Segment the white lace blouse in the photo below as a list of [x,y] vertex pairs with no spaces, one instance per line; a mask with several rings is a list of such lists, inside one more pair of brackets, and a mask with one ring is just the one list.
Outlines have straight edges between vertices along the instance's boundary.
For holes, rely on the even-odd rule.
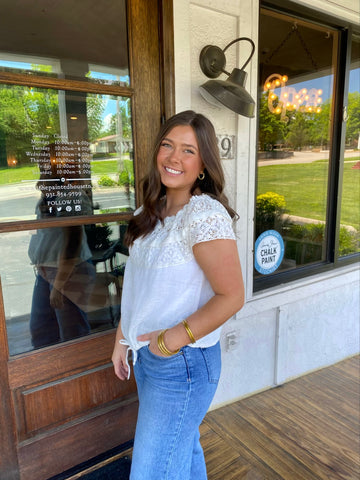
[[[181,322],[207,302],[214,294],[208,281],[195,259],[192,248],[197,243],[220,239],[235,239],[231,217],[223,206],[216,200],[205,194],[191,197],[189,202],[176,215],[165,218],[164,223],[158,222],[153,232],[145,237],[137,239],[130,250],[130,255],[126,265],[123,288],[121,311],[121,325],[126,344],[135,352],[147,343],[138,341],[136,336],[160,329],[170,328]],[[197,347],[208,347],[216,344],[220,337],[220,327],[190,346]]]

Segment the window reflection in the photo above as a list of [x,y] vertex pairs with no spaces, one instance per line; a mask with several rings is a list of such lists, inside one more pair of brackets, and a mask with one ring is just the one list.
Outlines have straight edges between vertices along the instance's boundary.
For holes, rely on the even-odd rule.
[[[79,92],[67,92],[48,89],[35,89],[26,87],[0,85],[0,221],[26,220],[36,218],[34,212],[40,193],[36,186],[39,176],[46,177],[45,173],[51,174],[51,161],[57,164],[57,178],[60,185],[70,181],[73,185],[78,184],[78,188],[73,190],[74,197],[80,193],[80,185],[85,182],[92,202],[92,210],[78,210],[78,214],[95,214],[131,210],[135,209],[133,153],[131,118],[131,102],[129,98]],[[48,195],[55,193],[55,188],[50,189],[51,181],[56,177],[48,177]],[[63,193],[70,192],[70,188],[57,188]]]
[[351,59],[349,81],[349,90],[347,106],[346,140],[343,176],[340,228],[339,237],[339,256],[343,257],[360,251],[360,159],[360,50],[360,35],[353,35],[351,47]]
[[[0,55],[0,71],[51,76],[60,78],[79,79],[99,83],[108,83],[120,85],[129,85],[126,10],[126,0],[84,0],[78,3],[71,0],[62,0],[60,9],[58,2],[20,0],[15,3],[11,1],[3,1],[1,5],[2,18],[6,19],[0,30],[0,44],[2,48]],[[17,14],[21,9],[22,15]]]
[[[93,224],[64,227],[46,228],[31,232],[20,232],[4,233],[0,236],[2,284],[4,294],[5,312],[10,354],[13,355],[76,338],[95,332],[115,327],[119,321],[122,283],[128,251],[123,244],[123,238],[126,228],[126,224]],[[43,215],[41,198],[38,207],[38,215]]]
[[[259,44],[259,137],[257,157],[256,240],[264,231],[275,230],[280,234],[284,243],[284,258],[274,273],[321,261],[325,259],[325,236],[327,205],[327,188],[330,151],[331,119],[334,76],[334,54],[338,42],[337,31],[261,8]],[[260,269],[254,272],[256,277],[268,273]]]

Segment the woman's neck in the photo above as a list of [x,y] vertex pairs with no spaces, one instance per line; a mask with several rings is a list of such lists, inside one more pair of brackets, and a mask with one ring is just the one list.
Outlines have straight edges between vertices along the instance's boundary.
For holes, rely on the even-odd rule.
[[164,196],[164,201],[162,209],[162,217],[164,218],[170,216],[176,215],[190,200],[192,196],[190,192],[185,192],[173,193],[167,192],[165,198]]

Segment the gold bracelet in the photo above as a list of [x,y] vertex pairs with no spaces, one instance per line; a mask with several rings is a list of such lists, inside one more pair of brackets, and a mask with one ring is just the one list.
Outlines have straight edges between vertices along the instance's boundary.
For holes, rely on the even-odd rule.
[[157,343],[158,347],[161,353],[166,356],[171,356],[176,354],[179,353],[180,349],[178,349],[175,351],[170,351],[166,346],[164,340],[164,336],[168,329],[164,329],[166,330],[161,331],[159,335],[158,334]]
[[182,323],[184,326],[189,337],[191,341],[191,343],[195,343],[196,341],[196,340],[186,320],[183,320]]

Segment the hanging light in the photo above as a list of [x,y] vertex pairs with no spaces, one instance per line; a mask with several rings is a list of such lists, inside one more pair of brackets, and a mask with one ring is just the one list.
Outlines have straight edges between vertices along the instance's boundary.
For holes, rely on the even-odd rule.
[[[245,90],[245,85],[247,74],[244,69],[250,61],[255,51],[255,46],[253,41],[247,37],[240,37],[229,43],[223,50],[219,47],[212,45],[208,45],[203,48],[200,54],[199,62],[202,71],[207,77],[212,79],[200,86],[200,92],[207,101],[218,106],[224,106],[239,114],[250,118],[254,117],[255,102],[249,93]],[[252,50],[248,59],[240,69],[236,68],[230,73],[225,70],[226,63],[225,52],[229,47],[235,43],[244,40],[250,42],[252,46]],[[218,77],[222,72],[229,76],[226,80],[212,80]]]

